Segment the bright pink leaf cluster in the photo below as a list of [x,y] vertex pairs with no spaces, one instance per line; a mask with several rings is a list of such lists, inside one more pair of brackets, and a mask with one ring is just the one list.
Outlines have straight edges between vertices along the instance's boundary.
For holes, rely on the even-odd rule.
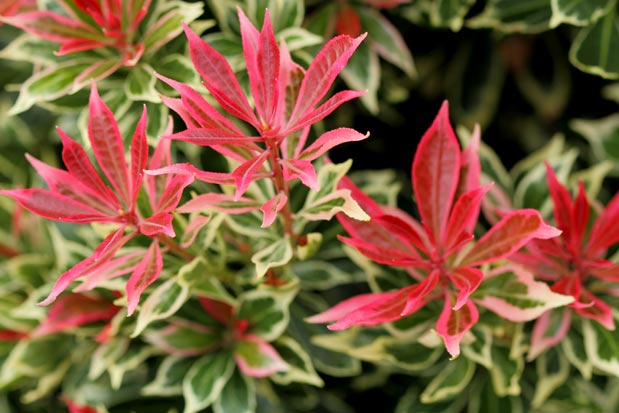
[[[262,29],[258,31],[239,8],[238,14],[253,106],[249,102],[230,66],[224,57],[192,31],[185,27],[193,63],[203,80],[204,85],[224,111],[252,126],[256,133],[250,137],[219,112],[196,91],[187,85],[159,76],[180,94],[180,98],[164,98],[164,102],[182,117],[189,129],[169,136],[171,138],[213,148],[227,157],[237,166],[229,177],[236,186],[235,200],[239,200],[250,184],[257,179],[270,178],[275,182],[278,193],[269,201],[267,209],[276,213],[286,205],[288,182],[297,178],[308,187],[316,189],[318,184],[312,162],[335,146],[346,142],[362,140],[368,136],[347,128],[340,128],[325,133],[306,147],[310,126],[323,119],[343,103],[359,96],[365,92],[348,90],[342,91],[322,102],[337,76],[364,37],[339,36],[328,42],[306,70],[293,61],[285,45],[278,46],[268,12],[266,12]],[[191,165],[177,165],[170,170],[194,175],[199,179],[222,182],[223,177],[199,171]],[[272,222],[273,213],[264,222]]]
[[[49,295],[41,304],[49,304],[74,281],[82,277],[89,277],[88,281],[80,286],[81,290],[92,288],[104,280],[131,272],[126,288],[129,314],[134,311],[143,290],[157,278],[162,269],[162,255],[158,240],[174,236],[171,213],[179,203],[183,190],[192,180],[186,176],[145,176],[143,170],[148,166],[153,170],[170,164],[169,141],[163,141],[157,146],[149,165],[146,132],[147,117],[145,109],[137,124],[131,145],[131,161],[129,166],[125,158],[125,151],[117,123],[111,111],[100,98],[93,83],[89,106],[88,136],[98,165],[103,174],[102,178],[83,147],[58,129],[63,145],[62,157],[67,171],[52,167],[29,155],[27,158],[47,184],[49,189],[38,188],[3,190],[0,193],[12,197],[24,208],[38,215],[51,220],[84,224],[97,222],[116,224],[117,228],[108,235],[91,255],[60,276]],[[146,251],[128,253],[114,258],[122,246],[140,233],[153,239],[150,247]],[[147,218],[137,209],[137,200],[142,186],[146,189],[152,213]]]
[[446,102],[434,122],[420,141],[412,166],[413,190],[421,220],[417,221],[400,210],[380,206],[356,189],[354,193],[356,199],[372,217],[369,224],[340,216],[340,221],[351,237],[341,237],[343,241],[377,263],[406,268],[416,283],[395,291],[365,294],[351,298],[322,313],[310,318],[311,323],[337,321],[328,327],[333,330],[342,330],[354,325],[368,326],[394,321],[412,314],[432,300],[444,299],[444,306],[436,324],[436,330],[443,339],[447,349],[452,356],[460,354],[460,342],[464,334],[477,322],[479,314],[476,306],[470,297],[484,279],[484,274],[479,267],[508,257],[534,238],[546,239],[556,236],[561,232],[545,223],[536,210],[517,210],[506,215],[478,240],[474,242],[472,232],[478,220],[481,201],[489,186],[480,186],[480,167],[477,152],[479,136],[475,135],[467,148],[462,152],[449,121]]
[[572,312],[596,321],[609,330],[615,330],[615,325],[611,307],[587,289],[588,281],[594,279],[615,283],[619,281],[619,265],[605,258],[609,248],[619,242],[619,194],[615,196],[599,214],[588,232],[591,208],[582,181],[578,183],[578,192],[573,200],[568,189],[559,182],[551,166],[546,163],[548,188],[554,205],[554,217],[557,227],[563,231],[561,237],[545,240],[535,240],[528,244],[526,249],[514,255],[512,259],[530,270],[540,279],[553,282],[551,289],[556,292],[574,297],[574,302],[569,305],[572,311],[563,311],[556,324],[550,312],[545,313],[537,322],[533,331],[531,352],[534,356],[544,349],[560,342],[568,331]]
[[120,65],[131,66],[138,62],[144,51],[144,44],[134,41],[139,25],[146,15],[150,6],[150,0],[57,0],[66,15],[62,15],[52,11],[31,11],[18,14],[9,18],[5,18],[4,21],[25,31],[51,41],[61,43],[59,55],[105,47],[109,47],[118,50],[122,57],[117,66],[112,71],[116,70]]

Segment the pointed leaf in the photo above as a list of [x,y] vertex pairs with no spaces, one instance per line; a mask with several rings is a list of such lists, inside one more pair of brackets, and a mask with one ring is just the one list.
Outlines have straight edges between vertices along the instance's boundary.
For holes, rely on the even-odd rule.
[[447,350],[451,355],[452,359],[456,357],[460,354],[460,343],[464,335],[477,321],[479,317],[478,311],[474,303],[470,300],[458,310],[454,310],[450,297],[446,296],[444,307],[439,317],[436,326],[436,330],[443,339]]
[[468,230],[476,224],[478,219],[482,200],[487,191],[491,188],[492,184],[488,184],[483,187],[478,188],[466,193],[459,197],[453,208],[449,217],[447,228],[447,250],[454,248],[458,243],[457,241],[464,231]]
[[94,82],[92,88],[89,103],[89,110],[88,133],[92,147],[98,162],[104,173],[127,207],[131,204],[129,173],[125,158],[125,152],[121,135],[116,121],[110,109],[100,98]]
[[245,336],[236,343],[234,351],[234,357],[238,367],[244,374],[253,377],[260,378],[269,376],[277,372],[286,371],[288,366],[277,352],[271,345],[261,338],[255,335],[250,334]]
[[252,263],[254,263],[256,267],[256,274],[259,278],[264,276],[268,269],[282,266],[287,264],[293,257],[293,251],[291,246],[289,237],[287,236],[271,243],[266,247],[259,251],[255,252],[251,259]]
[[250,413],[255,412],[256,404],[256,392],[253,380],[247,377],[238,370],[236,368],[214,404],[213,409],[215,413]]
[[338,74],[343,69],[351,55],[360,43],[365,38],[365,34],[354,39],[348,36],[343,35],[332,39],[324,46],[312,62],[303,79],[297,100],[289,121],[289,125],[293,125],[300,119],[313,109],[325,95]]
[[184,24],[184,29],[189,42],[190,54],[195,67],[202,77],[206,87],[227,112],[253,125],[258,128],[260,126],[230,66],[224,57],[216,51]]
[[334,147],[343,143],[363,140],[369,137],[369,133],[364,135],[352,129],[346,128],[337,128],[323,134],[307,148],[302,151],[298,158],[298,159],[311,161],[321,156]]
[[449,272],[448,275],[451,280],[459,291],[459,293],[456,302],[452,310],[458,310],[468,302],[469,297],[478,287],[485,276],[481,270],[475,268],[459,267]]
[[163,261],[158,241],[153,241],[145,254],[143,259],[137,264],[126,285],[127,303],[127,312],[129,317],[134,312],[137,307],[142,292],[157,279],[162,269]]
[[475,372],[475,363],[469,360],[465,356],[449,362],[431,381],[420,396],[421,403],[433,403],[450,399],[461,393],[469,384]]
[[531,336],[531,342],[527,357],[528,362],[534,359],[539,355],[548,349],[555,346],[561,342],[566,336],[570,327],[572,310],[568,309],[563,309],[556,311],[548,311],[541,315],[535,322]]
[[143,335],[145,340],[169,354],[184,356],[186,357],[200,355],[214,350],[222,344],[223,338],[221,332],[209,328],[199,323],[191,322],[184,320],[176,320],[164,328],[155,330],[147,330]]
[[546,224],[539,213],[534,210],[530,210],[521,209],[513,212],[505,216],[475,243],[473,247],[465,253],[461,260],[460,265],[473,266],[495,261],[507,257],[518,250],[530,240],[535,238],[540,239],[548,239],[559,235],[560,231]]
[[227,351],[217,351],[203,356],[195,362],[185,377],[183,384],[183,394],[185,401],[185,406],[184,413],[195,413],[204,409],[209,406],[219,398],[224,387],[234,372],[234,362],[231,354]]
[[86,39],[104,41],[105,37],[101,33],[97,33],[93,28],[85,24],[49,11],[35,11],[23,13],[10,17],[3,18],[3,21],[19,28],[48,40],[58,42],[64,42],[71,39]]
[[595,368],[609,375],[619,376],[619,328],[612,331],[607,329],[599,323],[587,320],[583,320],[583,334],[586,353],[589,359]]
[[433,242],[439,245],[444,244],[446,237],[446,227],[454,196],[457,188],[460,168],[460,148],[454,132],[449,122],[448,113],[448,103],[444,102],[436,118],[421,140],[415,154],[412,170],[414,195],[423,223],[431,233]]
[[259,155],[248,160],[235,169],[232,174],[234,178],[236,187],[235,198],[237,201],[245,192],[253,180],[255,175],[262,166],[268,157],[270,151],[266,150]]
[[280,192],[260,207],[263,214],[263,220],[260,228],[266,228],[273,224],[279,212],[284,208],[287,203],[288,199],[284,192]]
[[281,335],[288,325],[290,317],[289,312],[289,306],[296,293],[296,289],[281,291],[253,290],[243,294],[241,297],[241,303],[236,316],[237,320],[247,320],[249,323],[249,332],[258,336],[265,340],[272,341]]

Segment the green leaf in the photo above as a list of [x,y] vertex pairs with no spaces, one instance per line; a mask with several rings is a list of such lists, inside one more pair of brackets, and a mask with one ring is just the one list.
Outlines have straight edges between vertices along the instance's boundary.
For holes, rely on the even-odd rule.
[[135,330],[130,337],[136,338],[152,321],[167,319],[177,311],[186,302],[189,297],[190,291],[189,285],[179,283],[179,276],[166,281],[154,290],[143,303],[138,314]]
[[585,72],[593,74],[609,79],[619,79],[619,55],[615,52],[619,47],[619,16],[614,6],[611,11],[592,25],[582,29],[575,38],[570,49],[569,56],[571,63],[581,70]]
[[436,1],[430,1],[430,21],[433,26],[438,27],[447,27],[455,32],[460,30],[464,23],[464,18],[473,4],[475,4],[475,0],[438,0]]
[[604,160],[608,159],[615,163],[619,163],[619,114],[615,113],[606,117],[594,120],[582,119],[575,119],[570,122],[570,127],[585,138],[588,142],[595,155],[598,160]]
[[235,300],[227,291],[215,276],[218,271],[203,257],[198,257],[186,265],[179,270],[178,277],[179,284],[185,288],[190,288],[192,294],[225,302],[229,304],[234,304]]
[[552,17],[550,21],[551,28],[556,27],[563,23],[579,26],[586,26],[596,21],[607,13],[616,6],[617,0],[551,0],[552,12]]
[[574,323],[566,336],[561,342],[563,353],[569,362],[578,369],[582,376],[587,380],[591,380],[593,369],[591,361],[587,355],[585,347],[584,339],[579,329],[575,328]]
[[58,63],[59,57],[55,55],[58,48],[58,44],[24,33],[12,41],[0,51],[0,58],[16,61],[25,61],[37,64],[47,65]]
[[180,1],[168,1],[164,2],[159,2],[156,10],[152,13],[150,21],[142,26],[149,28],[142,38],[142,42],[145,48],[146,54],[151,54],[157,51],[164,45],[177,36],[182,33],[182,28],[181,23],[190,23],[201,16],[203,12],[203,7],[202,3],[192,3]]
[[165,357],[159,366],[155,377],[152,381],[142,389],[142,393],[147,396],[174,396],[182,394],[182,382],[187,373],[194,363],[196,359],[172,355]]
[[159,103],[160,101],[159,95],[155,88],[156,79],[154,76],[154,72],[152,67],[144,62],[131,68],[124,84],[124,88],[127,98],[137,101],[147,101],[155,103]]
[[323,42],[323,38],[303,28],[297,27],[289,27],[277,33],[277,36],[280,41],[284,41],[291,52],[313,46],[319,45]]
[[152,63],[156,72],[165,76],[186,84],[193,85],[198,84],[198,76],[189,57],[178,53],[171,53]]
[[491,412],[510,413],[525,413],[522,400],[521,398],[513,397],[501,397],[496,394],[491,384],[488,380],[483,380],[482,386],[478,386],[469,396],[469,402],[466,413],[487,413]]
[[494,392],[500,397],[509,396],[519,396],[521,390],[519,382],[524,369],[524,359],[521,354],[517,355],[512,354],[509,348],[496,345],[492,347],[492,353],[493,367],[490,371]]
[[507,32],[515,32],[534,33],[543,31],[549,29],[549,23],[552,13],[550,2],[546,0],[488,0],[482,13],[467,21],[467,26],[474,28],[490,28]]
[[493,331],[489,326],[478,323],[471,329],[471,333],[475,336],[475,340],[471,343],[462,347],[462,353],[469,359],[483,366],[489,370],[493,367],[492,355],[493,337]]
[[324,290],[343,284],[353,282],[354,279],[350,272],[344,271],[336,266],[326,261],[314,260],[293,263],[291,269],[292,273],[300,279],[302,288]]
[[303,261],[315,255],[320,248],[322,244],[322,234],[318,232],[309,233],[304,236],[304,240],[303,244],[299,241],[297,245],[296,253],[299,260]]
[[280,336],[288,324],[289,320],[289,307],[290,303],[294,297],[296,290],[292,289],[285,291],[274,291],[263,289],[245,292],[240,298],[240,306],[236,316],[237,319],[245,319],[249,321],[250,327],[250,332],[259,336],[267,341],[271,341]]
[[14,105],[9,112],[9,115],[15,115],[25,111],[34,105],[40,102],[44,102],[53,100],[71,92],[73,88],[74,80],[93,63],[81,60],[74,60],[55,66],[50,67],[35,74],[22,84],[18,98]]
[[279,267],[287,264],[293,257],[293,252],[292,247],[290,244],[290,238],[288,236],[277,239],[265,248],[257,252],[251,257],[251,261],[255,264],[257,277],[262,277],[270,268]]
[[607,374],[619,377],[619,328],[612,331],[606,329],[597,322],[583,319],[583,334],[585,345],[585,349],[588,357],[594,367]]
[[256,406],[256,392],[253,380],[246,377],[236,368],[221,392],[220,396],[216,400],[213,407],[215,413],[251,413],[255,412]]
[[412,56],[402,36],[395,26],[375,9],[366,7],[356,9],[361,21],[362,28],[368,32],[368,41],[371,45],[372,49],[384,59],[396,66],[410,77],[414,77],[416,73]]
[[171,354],[177,354],[187,356],[199,355],[212,350],[222,343],[224,339],[221,331],[214,330],[201,324],[179,319],[171,322],[171,324],[161,329],[152,329],[147,331],[144,336],[145,340]]
[[368,43],[363,42],[359,46],[348,62],[341,75],[349,88],[356,90],[368,90],[360,99],[369,111],[374,115],[378,114],[379,109],[378,98],[378,92],[380,84],[381,70],[378,56],[370,47]]
[[88,373],[88,379],[92,381],[97,379],[106,371],[109,366],[114,365],[119,358],[128,350],[130,341],[125,338],[114,338],[104,343],[97,348],[92,355],[89,372]]
[[535,385],[535,392],[531,403],[532,407],[540,407],[548,397],[569,378],[570,372],[570,365],[566,358],[559,352],[554,349],[550,350],[541,354],[536,360],[536,367],[537,379]]
[[183,380],[183,393],[185,401],[185,406],[184,413],[194,413],[204,409],[209,406],[220,397],[223,389],[234,372],[235,366],[231,352],[227,351],[217,351],[203,356],[195,362]]
[[473,377],[476,368],[476,364],[465,357],[460,357],[452,361],[447,362],[446,366],[434,377],[426,387],[420,396],[421,403],[434,403],[451,399],[458,395],[466,388]]
[[281,385],[287,385],[291,383],[304,383],[319,387],[323,387],[324,383],[313,367],[312,361],[309,355],[298,342],[289,337],[282,336],[272,343],[275,348],[282,358],[288,365],[287,371],[277,373],[270,377],[273,381]]
[[110,382],[113,389],[119,389],[123,383],[123,379],[126,373],[130,373],[140,366],[144,364],[145,360],[154,355],[160,352],[157,349],[151,346],[147,346],[142,344],[137,344],[131,343],[128,349],[110,365],[107,368],[110,378]]

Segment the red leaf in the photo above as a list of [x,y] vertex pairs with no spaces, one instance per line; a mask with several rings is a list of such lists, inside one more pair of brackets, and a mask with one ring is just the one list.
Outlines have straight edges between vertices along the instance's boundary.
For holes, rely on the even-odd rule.
[[100,267],[105,265],[116,253],[120,248],[137,234],[134,232],[123,236],[125,228],[121,227],[107,236],[99,245],[95,250],[92,255],[83,260],[61,275],[54,285],[51,292],[46,299],[40,302],[39,305],[48,305],[54,301],[72,282],[95,271]]
[[34,11],[19,14],[11,17],[4,18],[3,21],[9,24],[48,40],[56,42],[64,42],[68,40],[75,39],[105,40],[105,37],[86,24],[72,20],[68,18],[49,11]]
[[407,302],[405,307],[402,311],[401,315],[406,316],[415,312],[423,306],[428,300],[427,296],[433,291],[438,284],[440,279],[440,273],[437,271],[432,271],[421,283],[417,284],[413,290],[409,294],[407,298]]
[[60,194],[43,189],[36,188],[24,189],[0,190],[0,194],[6,195],[14,199],[24,208],[44,218],[57,221],[81,223],[102,222],[114,222],[114,217],[111,217],[87,205]]
[[180,175],[181,176],[175,176],[166,186],[163,193],[161,194],[154,210],[154,213],[168,213],[177,207],[182,195],[184,188],[188,186],[193,181],[193,177]]
[[122,139],[118,127],[118,125],[111,111],[104,102],[100,98],[95,84],[93,82],[89,103],[89,112],[88,133],[95,156],[102,170],[107,177],[114,188],[118,193],[127,206],[131,206],[130,185],[128,169],[125,157],[125,152]]
[[139,225],[139,232],[147,236],[153,237],[159,234],[164,234],[170,237],[174,237],[175,233],[172,225],[173,217],[170,213],[165,212],[161,212],[141,221]]
[[589,221],[590,205],[585,190],[583,182],[579,180],[579,184],[578,192],[575,199],[571,216],[571,232],[573,235],[573,247],[579,250],[583,248],[582,241]]
[[428,229],[433,241],[436,245],[444,245],[447,236],[446,231],[447,221],[457,187],[460,170],[460,147],[448,119],[448,105],[445,101],[431,127],[426,131],[419,144],[414,159],[412,168],[413,186],[416,201],[423,223]]
[[410,252],[402,250],[402,243],[396,240],[393,247],[389,245],[378,245],[374,239],[367,241],[357,238],[348,238],[339,236],[340,241],[355,248],[362,254],[368,258],[378,263],[398,267],[406,267],[413,266],[421,268],[429,268],[431,263],[422,258],[415,252]]
[[95,49],[101,47],[102,47],[106,44],[100,40],[82,39],[73,39],[64,42],[56,54],[58,56],[62,56],[71,53],[89,50]]
[[361,42],[365,38],[365,34],[354,39],[348,36],[342,35],[331,39],[321,50],[309,66],[301,85],[295,107],[290,117],[289,125],[295,124],[316,106],[329,90],[333,82],[339,73],[346,65],[350,57]]
[[563,237],[571,243],[572,215],[572,200],[568,191],[558,180],[552,168],[548,162],[545,163],[547,174],[547,182],[549,190],[554,206],[554,217],[558,227],[563,233]]
[[83,294],[73,294],[75,293],[62,296],[52,305],[46,317],[38,327],[33,332],[33,336],[40,336],[68,330],[68,329],[91,323],[98,321],[108,321],[120,310],[111,301],[100,296],[96,296]]
[[27,159],[47,184],[51,191],[69,198],[93,208],[102,213],[111,217],[118,215],[118,209],[114,208],[114,204],[91,188],[72,176],[70,173],[47,165],[26,153]]
[[131,316],[137,307],[142,292],[151,284],[156,280],[161,272],[163,264],[161,252],[158,242],[154,241],[151,244],[143,258],[136,266],[126,285],[127,303],[127,315]]
[[561,342],[568,332],[571,322],[571,310],[567,308],[556,311],[548,311],[538,318],[534,325],[531,337],[531,343],[527,358],[530,361],[534,359],[545,350],[556,345]]
[[[415,289],[416,285],[412,285],[396,291],[377,293],[373,294],[373,300],[367,295],[354,297],[339,304],[338,312],[343,308],[351,308],[350,312],[343,316],[335,323],[327,327],[331,330],[341,330],[346,329],[354,325],[365,326],[369,326],[381,324],[397,320],[402,318],[402,313],[406,305],[410,292]],[[310,319],[313,323],[316,319],[320,320],[320,314]],[[353,304],[362,303],[359,307],[353,308]]]
[[518,250],[530,240],[535,238],[542,239],[548,239],[559,235],[560,231],[555,228],[548,225],[544,222],[539,212],[529,209],[517,210],[503,217],[500,222],[493,226],[483,237],[478,240],[462,259],[459,265],[472,267],[491,262],[507,257]]
[[[221,114],[197,92],[192,88],[185,84],[168,78],[159,74],[155,75],[180,93],[182,103],[187,112],[202,128],[209,129],[217,129],[226,131],[236,135],[243,135],[243,133],[231,122]],[[176,111],[178,111],[175,107],[170,107]],[[191,125],[186,121],[188,127]]]
[[447,350],[453,358],[457,357],[460,353],[460,342],[465,333],[470,330],[473,325],[478,321],[479,315],[477,308],[472,301],[467,300],[465,305],[456,311],[452,307],[451,297],[446,296],[443,310],[436,324],[436,331],[443,339]]
[[69,137],[59,128],[56,129],[61,139],[63,146],[62,157],[65,165],[72,176],[79,180],[99,194],[100,198],[108,200],[115,210],[120,210],[120,204],[117,197],[101,179],[98,173],[94,167],[83,147]]
[[603,252],[612,245],[619,241],[619,193],[617,193],[611,200],[597,218],[589,234],[589,239],[585,249],[587,253],[595,256]]
[[235,116],[251,124],[257,128],[261,127],[260,126],[230,66],[225,58],[185,25],[183,25],[189,44],[191,58],[197,71],[199,72],[203,79],[206,87],[226,111]]
[[141,117],[138,122],[132,139],[131,150],[131,191],[132,195],[131,200],[131,207],[133,208],[136,202],[140,190],[143,177],[143,170],[146,168],[148,159],[148,144],[146,136],[146,127],[147,117],[146,106],[144,106]]
[[[481,166],[479,158],[480,136],[480,129],[479,125],[475,125],[472,135],[469,142],[462,152],[461,159],[461,167],[459,181],[459,187],[457,192],[457,196],[475,190],[481,186]],[[465,229],[472,233],[473,227],[469,226]]]
[[[234,358],[239,369],[243,374],[252,377],[260,378],[269,376],[277,372],[288,370],[288,365],[271,345],[262,338],[253,334],[249,334],[242,337],[237,343],[237,348],[234,354]],[[245,351],[239,351],[243,346]]]
[[447,236],[445,249],[447,254],[452,251],[454,247],[458,245],[458,241],[463,232],[474,226],[477,222],[483,197],[493,184],[489,184],[485,186],[475,189],[460,196],[453,208],[450,214],[446,232]]
[[163,137],[164,138],[179,140],[203,146],[226,145],[231,145],[244,146],[250,148],[254,148],[248,144],[256,141],[260,141],[264,138],[258,136],[252,137],[222,129],[197,128],[193,129],[187,130]]
[[206,312],[210,315],[216,320],[225,325],[227,325],[233,320],[234,316],[234,308],[229,304],[222,301],[215,300],[205,297],[199,297],[199,301],[202,306]]
[[98,413],[97,409],[94,408],[86,405],[79,405],[66,397],[62,397],[62,399],[65,403],[69,411],[69,413]]
[[361,21],[357,13],[354,8],[344,2],[339,8],[337,12],[336,19],[336,32],[339,34],[346,35],[354,37],[361,34]]
[[293,122],[291,119],[286,126],[286,132],[281,134],[289,134],[316,123],[323,119],[344,103],[348,101],[364,95],[366,91],[345,90],[337,93],[317,108],[301,115],[303,117]]

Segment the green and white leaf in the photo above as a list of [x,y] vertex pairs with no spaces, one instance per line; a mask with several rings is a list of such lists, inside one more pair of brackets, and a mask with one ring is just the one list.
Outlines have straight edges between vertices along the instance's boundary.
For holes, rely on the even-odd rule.
[[619,14],[614,6],[610,12],[593,24],[581,30],[573,41],[569,54],[569,58],[572,64],[581,70],[607,79],[619,79],[619,55],[615,52],[619,47]]
[[230,304],[234,304],[235,300],[216,277],[215,275],[222,272],[203,257],[198,257],[181,268],[178,273],[178,284],[184,288],[189,288],[193,295],[201,296],[225,302]]
[[520,384],[520,379],[524,370],[524,357],[521,355],[514,357],[509,348],[495,345],[492,349],[493,368],[489,370],[494,390],[497,396],[501,397],[510,396],[519,396],[521,391]]
[[146,101],[156,103],[161,102],[159,94],[155,88],[156,80],[153,68],[149,65],[145,63],[141,63],[131,68],[131,69],[124,83],[124,91],[129,99],[137,101]]
[[289,337],[282,336],[272,343],[275,348],[284,361],[288,364],[288,369],[283,372],[278,372],[269,378],[280,385],[287,385],[291,383],[304,383],[319,387],[323,387],[325,384],[314,368],[310,356],[298,342]]
[[[187,300],[190,294],[190,288],[188,284],[179,282],[180,274],[179,276],[166,280],[163,284],[159,285],[144,301],[138,314],[135,330],[132,334],[132,337],[136,337],[153,321],[166,319],[173,315]],[[192,263],[190,263],[181,268],[180,273],[183,274],[183,269]]]
[[534,394],[531,403],[532,407],[538,407],[542,405],[555,390],[564,384],[570,375],[570,364],[566,358],[559,352],[554,349],[550,350],[541,354],[536,360],[536,369],[537,377]]
[[139,366],[144,364],[145,360],[154,355],[161,353],[162,352],[153,346],[149,346],[137,344],[131,344],[124,354],[117,358],[113,364],[106,367],[109,374],[111,385],[113,389],[119,389],[122,385],[125,374],[134,371]]
[[582,319],[582,323],[584,340],[585,344],[585,350],[589,359],[594,367],[607,374],[619,377],[619,328],[612,331],[608,330],[595,321],[587,320]]
[[476,368],[476,364],[465,357],[460,357],[452,361],[447,362],[444,368],[433,378],[420,395],[420,399],[422,403],[434,403],[451,399],[455,397],[463,391],[469,384],[474,374]]
[[349,87],[354,90],[368,90],[360,99],[371,114],[378,114],[379,109],[378,94],[381,76],[381,70],[378,55],[371,49],[369,44],[362,42],[349,60],[347,65],[341,73],[341,76]]
[[185,401],[185,406],[184,413],[195,413],[204,409],[214,403],[221,395],[223,389],[235,370],[235,364],[231,353],[227,351],[220,351],[205,355],[196,361],[190,369],[184,379],[182,387]]
[[216,400],[213,406],[214,413],[251,413],[255,412],[256,406],[256,393],[254,381],[250,378],[246,377],[236,368],[221,392],[220,396]]
[[142,393],[146,396],[174,396],[182,394],[182,382],[187,373],[194,363],[196,359],[172,355],[164,358],[157,370],[155,378],[147,385],[142,389]]
[[130,342],[129,339],[123,338],[114,338],[104,343],[97,348],[92,355],[88,377],[89,380],[93,381],[100,377],[111,365],[115,364],[118,359],[128,350]]
[[254,263],[256,267],[256,276],[259,278],[263,277],[269,269],[282,266],[288,264],[293,257],[293,250],[290,242],[290,238],[288,236],[279,238],[263,249],[255,253],[251,258],[252,263]]
[[531,0],[488,0],[482,13],[469,20],[466,25],[474,29],[487,28],[508,32],[535,33],[548,30],[552,13],[551,3],[547,1]]
[[245,319],[249,321],[250,327],[250,332],[259,336],[267,341],[272,341],[281,335],[286,328],[290,319],[289,310],[290,304],[296,293],[296,288],[279,290],[256,289],[245,293],[239,298],[240,304],[236,317],[238,319]]
[[563,23],[579,26],[586,26],[598,20],[616,6],[617,0],[551,0],[552,16],[550,23],[552,29]]
[[609,160],[613,162],[616,170],[617,168],[616,164],[619,163],[619,114],[615,113],[603,118],[593,120],[585,119],[575,119],[570,122],[569,127],[584,137],[588,142],[597,160]]

